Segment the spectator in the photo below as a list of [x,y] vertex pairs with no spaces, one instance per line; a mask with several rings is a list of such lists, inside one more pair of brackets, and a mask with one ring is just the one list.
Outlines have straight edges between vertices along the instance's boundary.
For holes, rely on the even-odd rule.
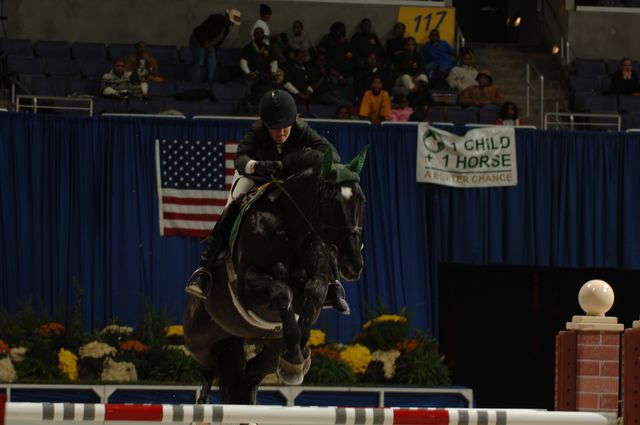
[[406,94],[410,91],[414,90],[415,86],[415,82],[420,79],[428,83],[428,77],[422,72],[423,64],[423,59],[416,49],[416,40],[412,37],[405,38],[405,49],[403,53],[395,56],[392,68],[394,73],[396,90]]
[[422,55],[426,64],[424,69],[430,79],[431,78],[445,79],[451,69],[454,65],[452,58],[456,51],[450,46],[448,42],[440,39],[440,34],[438,30],[434,29],[429,32],[429,41],[422,47]]
[[139,40],[135,45],[135,53],[128,57],[125,68],[130,72],[134,72],[139,76],[141,81],[153,81],[157,82],[165,80],[159,75],[159,69],[157,61],[149,52],[144,42]]
[[291,34],[287,35],[283,42],[285,44],[289,59],[293,61],[293,53],[295,50],[299,50],[303,52],[305,56],[305,63],[310,61],[310,53],[313,47],[313,46],[307,35],[303,33],[303,24],[299,19],[293,22]]
[[360,69],[354,82],[355,95],[357,101],[363,98],[364,92],[370,87],[373,76],[379,76],[382,80],[384,86],[386,87],[391,86],[391,83],[389,73],[386,67],[378,61],[376,53],[372,52],[367,55],[367,59],[364,68]]
[[362,118],[368,120],[373,124],[378,124],[389,118],[391,111],[391,104],[389,94],[386,90],[383,89],[383,84],[380,77],[374,77],[370,89],[366,91],[360,106],[359,115]]
[[310,77],[308,69],[304,66],[304,60],[305,56],[304,52],[300,50],[296,50],[294,54],[294,62],[288,66],[284,74],[284,88],[293,96],[297,103],[308,101],[314,91],[310,83]]
[[319,52],[316,56],[315,62],[310,68],[311,81],[313,92],[311,103],[330,105],[349,105],[350,102],[339,95],[335,88],[335,81],[330,72],[325,53]]
[[376,34],[371,31],[372,27],[371,19],[365,18],[360,23],[360,31],[354,34],[351,39],[351,44],[353,48],[353,52],[354,56],[356,69],[358,70],[364,67],[366,62],[367,57],[370,53],[374,53],[382,60],[384,56],[384,50]]
[[636,96],[640,95],[640,86],[638,76],[634,70],[633,72],[633,64],[631,58],[625,57],[620,61],[620,65],[618,70],[611,74],[611,81],[608,90],[608,94],[629,96],[630,95]]
[[463,106],[475,106],[485,108],[496,108],[504,103],[505,97],[501,90],[493,84],[493,80],[489,71],[483,70],[478,73],[476,81],[477,79],[478,85],[468,87],[461,93],[460,102]]
[[421,110],[429,110],[432,105],[434,104],[434,100],[431,94],[426,81],[422,79],[418,79],[415,84],[415,89],[406,96],[410,106],[417,112]]
[[339,105],[336,109],[334,116],[334,119],[351,120],[351,113],[349,107],[345,105]]
[[240,25],[241,21],[241,15],[239,11],[235,9],[226,9],[224,15],[220,14],[212,14],[201,24],[193,30],[189,40],[189,45],[193,54],[193,62],[191,66],[190,73],[191,81],[196,82],[213,82],[215,75],[217,62],[216,55],[216,50],[224,41],[228,34],[231,25]]
[[514,102],[506,101],[502,104],[496,122],[497,125],[504,125],[515,126],[524,124],[519,116],[517,106]]
[[103,75],[101,81],[101,93],[106,97],[122,99],[127,99],[131,94],[132,84],[130,78],[132,73],[125,70],[125,61],[119,58],[114,60],[112,69]]
[[343,22],[334,22],[330,28],[330,33],[323,37],[317,49],[326,54],[327,62],[332,76],[336,80],[338,87],[338,91],[341,92],[341,96],[349,99],[353,99],[353,75],[354,71],[353,60],[353,54],[351,46],[349,42],[346,38],[346,28]]
[[241,55],[240,67],[245,77],[244,82],[247,88],[247,93],[251,92],[251,87],[255,84],[265,85],[269,84],[278,68],[277,62],[273,56],[270,47],[264,43],[264,30],[260,27],[255,27],[253,34],[253,41],[243,47]]
[[389,63],[393,61],[395,57],[405,52],[405,34],[406,28],[405,23],[397,22],[394,27],[393,33],[393,37],[388,40],[386,44],[386,51]]
[[392,106],[391,111],[389,118],[390,121],[408,121],[410,117],[414,112],[413,108],[410,107],[407,97],[403,93],[399,93],[394,96],[394,101],[395,105]]
[[478,73],[478,71],[473,64],[473,52],[469,49],[463,49],[460,57],[459,64],[451,69],[447,77],[447,81],[450,87],[457,89],[460,92],[464,91],[467,87],[478,84],[476,80]]
[[260,18],[256,21],[251,29],[251,33],[252,37],[256,28],[262,28],[264,35],[264,44],[270,45],[272,40],[271,36],[271,32],[268,23],[272,16],[272,11],[271,7],[265,4],[259,4],[259,14]]

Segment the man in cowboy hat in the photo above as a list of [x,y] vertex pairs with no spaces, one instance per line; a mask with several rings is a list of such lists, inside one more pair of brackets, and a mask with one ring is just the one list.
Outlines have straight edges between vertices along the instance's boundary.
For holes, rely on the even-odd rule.
[[241,12],[235,9],[226,9],[224,14],[215,14],[209,15],[205,21],[195,28],[193,30],[189,40],[189,45],[193,53],[193,61],[190,72],[191,80],[195,82],[212,82],[215,76],[216,66],[216,51],[228,35],[229,29],[232,25],[240,26],[241,22]]

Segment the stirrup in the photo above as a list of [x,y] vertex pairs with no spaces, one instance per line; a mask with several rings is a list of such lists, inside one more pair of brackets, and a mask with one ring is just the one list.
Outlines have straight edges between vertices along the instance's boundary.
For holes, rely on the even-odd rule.
[[[211,273],[204,267],[198,267],[192,274],[185,288],[186,292],[198,298],[203,299],[207,299],[210,291],[213,280]],[[199,274],[206,274],[209,279],[209,285],[207,285],[207,288],[201,288],[199,284],[194,281],[194,277]]]

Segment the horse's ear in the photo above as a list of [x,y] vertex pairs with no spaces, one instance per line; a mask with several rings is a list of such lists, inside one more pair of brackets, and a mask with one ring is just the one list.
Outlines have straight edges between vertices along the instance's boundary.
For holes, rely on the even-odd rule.
[[347,168],[358,174],[360,173],[364,165],[365,160],[369,145],[365,145],[360,151],[357,155],[350,163]]
[[332,169],[333,163],[333,149],[327,149],[324,154],[322,165],[321,176],[324,178],[328,177]]

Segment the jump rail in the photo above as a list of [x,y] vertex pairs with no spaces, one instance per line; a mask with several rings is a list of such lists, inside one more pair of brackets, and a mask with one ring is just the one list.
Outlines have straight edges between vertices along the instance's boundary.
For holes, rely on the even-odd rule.
[[254,422],[263,425],[291,424],[304,425],[613,425],[618,423],[617,418],[605,414],[582,412],[553,412],[529,410],[490,409],[368,408],[317,407],[254,406],[240,405],[173,405],[97,404],[51,403],[28,403],[8,402],[5,406],[5,418],[0,418],[0,425],[4,425],[8,421],[90,421],[94,422],[113,421],[146,421],[179,423],[206,422],[214,424],[243,423]]

